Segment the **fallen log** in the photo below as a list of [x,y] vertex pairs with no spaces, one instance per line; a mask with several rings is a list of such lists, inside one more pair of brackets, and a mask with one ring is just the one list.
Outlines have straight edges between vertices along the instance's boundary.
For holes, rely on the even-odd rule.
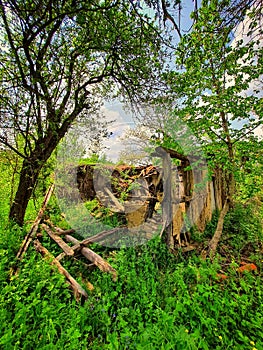
[[61,247],[65,254],[69,256],[73,256],[74,254],[74,250],[70,247],[69,247],[67,243],[63,241],[63,240],[60,236],[55,234],[47,225],[43,224],[42,225],[41,225],[46,232],[47,232],[50,237],[51,238]]
[[[51,264],[56,266],[60,274],[64,275],[67,281],[72,289],[74,293],[74,295],[77,301],[80,301],[81,297],[84,297],[86,300],[88,296],[86,292],[79,284],[69,273],[60,263],[40,242],[36,239],[34,242],[34,246],[37,251],[44,257],[45,257],[49,260]],[[94,287],[91,284],[92,288]]]
[[38,229],[39,224],[42,218],[54,189],[54,184],[52,184],[49,188],[46,194],[40,210],[39,211],[37,216],[30,230],[26,236],[25,237],[22,243],[16,256],[17,260],[22,260],[23,257],[27,250],[30,243],[35,236]]
[[[115,269],[107,262],[100,256],[94,252],[90,249],[89,248],[80,246],[80,251],[82,255],[86,257],[89,261],[93,262],[101,271],[110,273],[112,276],[114,281],[116,281],[117,277],[117,273]],[[76,239],[70,235],[66,235],[65,238],[67,241],[72,243],[76,245],[81,243]]]

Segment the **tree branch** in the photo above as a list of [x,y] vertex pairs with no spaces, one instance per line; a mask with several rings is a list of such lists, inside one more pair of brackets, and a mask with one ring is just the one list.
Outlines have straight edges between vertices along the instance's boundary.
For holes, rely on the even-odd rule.
[[182,37],[180,30],[180,29],[172,16],[168,11],[167,8],[165,0],[161,0],[162,7],[163,13],[163,20],[165,24],[166,20],[170,20],[172,23],[174,27],[180,38]]
[[27,157],[19,151],[8,142],[6,138],[3,138],[1,135],[0,138],[0,143],[4,144],[6,146],[13,151],[23,159],[26,159]]

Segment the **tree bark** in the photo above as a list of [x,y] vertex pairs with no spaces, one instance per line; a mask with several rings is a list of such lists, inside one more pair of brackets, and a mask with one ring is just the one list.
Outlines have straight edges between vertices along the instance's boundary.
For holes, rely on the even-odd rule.
[[37,181],[38,176],[41,169],[43,165],[36,166],[28,161],[26,158],[23,162],[18,186],[13,202],[10,209],[9,215],[9,219],[15,222],[20,226],[22,226],[24,222],[24,219],[27,206],[32,194]]
[[217,247],[221,237],[223,230],[224,219],[229,209],[229,204],[227,199],[224,204],[223,208],[220,214],[217,225],[216,230],[212,238],[209,243],[208,248],[208,250],[206,255],[210,256],[211,259],[213,259],[215,255]]
[[20,175],[18,187],[15,195],[14,200],[10,208],[9,216],[9,220],[16,222],[21,227],[24,223],[24,219],[26,211],[29,201],[36,186],[39,175],[43,167],[49,158],[61,139],[65,134],[67,130],[66,126],[63,130],[61,126],[56,135],[54,130],[50,129],[47,133],[47,135],[42,139],[37,140],[35,147],[30,153],[28,157],[24,159],[21,170]]

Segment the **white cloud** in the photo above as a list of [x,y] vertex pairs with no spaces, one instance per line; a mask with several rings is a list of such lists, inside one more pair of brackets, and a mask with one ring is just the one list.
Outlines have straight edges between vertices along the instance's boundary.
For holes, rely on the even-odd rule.
[[112,104],[106,104],[102,107],[102,111],[106,117],[107,120],[110,121],[114,120],[114,122],[109,126],[108,131],[112,134],[109,139],[104,141],[104,145],[106,148],[105,154],[106,154],[108,160],[115,162],[119,160],[120,153],[123,151],[124,145],[122,138],[127,131],[128,130],[134,127],[135,124],[130,113],[124,110],[123,104],[116,102]]

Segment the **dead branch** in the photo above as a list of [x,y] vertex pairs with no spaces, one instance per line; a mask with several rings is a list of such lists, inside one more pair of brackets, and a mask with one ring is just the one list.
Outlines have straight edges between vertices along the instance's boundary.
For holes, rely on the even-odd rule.
[[[90,244],[99,242],[99,243],[103,244],[104,242],[103,240],[109,236],[119,231],[123,227],[118,227],[111,230],[109,230],[103,231],[93,236],[87,238],[79,242],[70,248],[74,251],[74,252],[79,251],[82,247]],[[56,257],[59,261],[64,258],[67,254],[64,253],[66,252],[63,252]],[[71,230],[65,230],[67,231],[63,231],[63,234],[64,236],[72,232],[67,232]],[[62,233],[58,233],[61,234],[62,234]]]

